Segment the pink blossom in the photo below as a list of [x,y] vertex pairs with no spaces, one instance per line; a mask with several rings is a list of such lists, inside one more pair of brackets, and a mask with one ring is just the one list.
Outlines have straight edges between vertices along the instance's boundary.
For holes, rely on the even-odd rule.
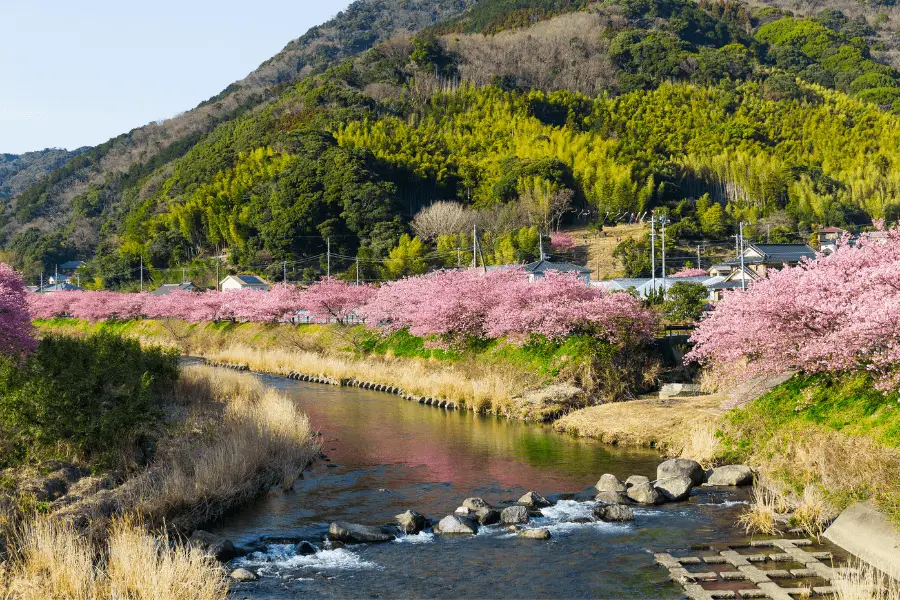
[[33,329],[27,303],[24,282],[17,272],[7,265],[0,263],[0,356],[15,358],[21,358],[33,351],[37,343],[33,335]]
[[842,242],[832,254],[777,271],[754,283],[747,290],[730,292],[699,325],[692,338],[696,345],[688,357],[724,374],[730,373],[735,377],[760,373],[784,373],[789,371],[838,373],[863,369],[870,371],[881,389],[896,390],[900,384],[900,231],[895,227],[877,237],[865,235],[854,245]]
[[344,324],[350,318],[357,316],[359,309],[372,299],[376,292],[372,286],[366,285],[352,285],[342,280],[331,278],[326,278],[311,285],[304,291],[297,305],[308,312],[314,320],[328,322],[334,320],[339,323]]
[[572,250],[576,247],[576,243],[570,234],[562,232],[557,232],[550,235],[551,248],[555,251],[560,252],[567,252]]
[[699,268],[685,268],[677,272],[668,276],[668,277],[673,278],[680,278],[703,277],[708,277],[708,273],[706,270]]

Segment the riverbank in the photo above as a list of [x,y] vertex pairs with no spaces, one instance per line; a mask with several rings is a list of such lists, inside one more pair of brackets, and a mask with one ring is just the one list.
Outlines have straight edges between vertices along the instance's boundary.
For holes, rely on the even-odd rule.
[[202,536],[185,545],[184,540],[197,528],[275,485],[288,490],[320,450],[306,418],[288,397],[266,388],[252,375],[216,371],[208,367],[194,366],[183,369],[171,395],[157,409],[164,419],[152,442],[153,454],[145,466],[124,472],[96,470],[100,467],[75,458],[73,463],[53,461],[4,470],[3,509],[4,547],[0,564],[0,597],[30,598],[157,597],[170,599],[223,599],[227,594],[224,568],[207,553],[210,549]]
[[459,350],[428,347],[422,339],[400,332],[383,337],[361,326],[224,323],[189,324],[177,321],[140,320],[90,323],[69,318],[35,322],[41,332],[78,336],[99,331],[112,331],[145,343],[165,345],[187,355],[199,356],[214,362],[244,365],[255,371],[284,375],[296,372],[337,380],[352,379],[401,388],[409,394],[445,399],[467,410],[535,421],[550,421],[567,412],[600,401],[629,397],[631,382],[621,373],[640,370],[643,385],[652,381],[658,373],[658,365],[651,359],[645,360],[638,351],[629,353],[627,368],[615,363],[616,354],[590,337],[572,337],[561,343],[545,342],[519,345],[493,341]]

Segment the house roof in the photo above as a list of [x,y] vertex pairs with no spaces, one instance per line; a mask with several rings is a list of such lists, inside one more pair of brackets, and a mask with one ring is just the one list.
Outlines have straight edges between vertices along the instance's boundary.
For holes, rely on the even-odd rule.
[[[816,256],[816,252],[813,248],[806,244],[759,244],[751,243],[744,252],[753,251],[761,256],[744,256],[743,261],[746,264],[775,263],[781,264],[786,263],[799,263],[803,258],[814,259]],[[741,257],[726,260],[725,263],[729,265],[741,264]]]
[[[708,286],[709,288],[714,290],[725,289],[733,289],[742,288],[743,284],[741,280],[728,280],[724,281],[721,281]],[[748,285],[753,282],[748,281]]]
[[591,270],[581,266],[566,262],[554,262],[543,260],[538,261],[526,264],[523,268],[530,273],[545,273],[551,271],[555,271],[563,273],[570,272],[576,272],[580,274],[588,274],[593,272]]
[[156,296],[161,296],[168,295],[175,291],[194,291],[197,289],[191,281],[178,284],[164,284],[152,292],[151,295]]
[[76,269],[85,263],[84,261],[69,261],[59,265],[59,269],[65,269],[63,270]]
[[843,229],[838,227],[832,227],[834,226],[830,227],[827,227],[819,230],[818,233],[844,233],[847,231]]
[[732,265],[725,263],[718,263],[720,264],[715,264],[709,269],[711,270],[715,269],[716,270],[730,270],[733,268]]
[[231,275],[225,278],[223,282],[228,279],[234,279],[246,285],[251,286],[266,286],[269,284],[257,276],[240,274],[241,275]]

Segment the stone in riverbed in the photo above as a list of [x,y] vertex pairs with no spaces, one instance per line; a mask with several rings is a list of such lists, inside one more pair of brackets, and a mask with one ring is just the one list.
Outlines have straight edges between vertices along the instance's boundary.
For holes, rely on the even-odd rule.
[[630,486],[626,493],[630,499],[642,504],[661,504],[664,500],[663,495],[658,491],[648,482],[644,482]]
[[475,535],[478,530],[478,523],[473,519],[456,515],[448,515],[441,520],[435,528],[435,532],[441,535],[462,534]]
[[235,580],[241,582],[247,582],[254,581],[258,580],[258,576],[254,573],[244,568],[238,568],[230,573],[230,577]]
[[476,510],[474,514],[480,524],[486,526],[495,524],[499,522],[501,513],[496,509],[486,507]]
[[501,513],[500,520],[503,525],[520,524],[528,523],[529,515],[527,507],[523,506],[511,506],[504,509]]
[[329,537],[333,540],[351,544],[360,543],[370,543],[387,542],[396,539],[394,535],[387,533],[378,527],[340,522],[333,522],[329,528]]
[[213,556],[220,561],[226,562],[239,554],[231,541],[227,539],[202,530],[197,530],[190,536],[190,544],[195,547]]
[[626,485],[618,479],[619,478],[612,474],[603,474],[595,486],[598,492],[626,492]]
[[551,535],[549,530],[541,528],[543,529],[526,529],[517,531],[517,536],[524,539],[545,540],[550,539]]
[[417,534],[425,528],[425,517],[417,512],[408,509],[407,511],[395,517],[401,530],[402,531],[407,534]]
[[715,468],[709,473],[706,483],[712,486],[743,486],[752,485],[753,481],[753,471],[748,467],[744,465],[729,465]]
[[694,484],[691,478],[687,476],[673,476],[659,479],[655,483],[656,490],[660,492],[667,501],[679,501],[687,499],[689,496]]
[[481,498],[476,497],[472,497],[464,500],[462,506],[469,509],[474,512],[480,509],[486,508],[490,505]]
[[601,504],[593,509],[593,514],[596,518],[606,522],[625,522],[634,520],[634,511],[629,507],[617,504]]
[[548,507],[552,505],[548,500],[534,491],[530,491],[521,497],[517,502],[518,504],[536,508]]
[[627,504],[628,498],[623,492],[609,491],[601,491],[596,495],[594,499],[608,504]]
[[706,475],[705,471],[699,463],[692,460],[680,458],[675,458],[663,462],[657,468],[657,480],[665,479],[682,476],[690,477],[693,485],[700,485],[705,481]]
[[314,555],[318,550],[315,545],[307,541],[302,541],[295,545],[295,554],[302,556]]
[[632,475],[626,479],[625,484],[626,491],[633,486],[650,482],[649,478],[645,476],[636,475]]

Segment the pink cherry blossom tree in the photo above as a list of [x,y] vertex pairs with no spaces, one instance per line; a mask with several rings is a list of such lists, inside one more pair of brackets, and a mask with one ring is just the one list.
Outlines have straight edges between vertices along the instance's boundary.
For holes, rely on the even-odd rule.
[[572,250],[576,247],[576,242],[570,234],[563,232],[555,232],[550,235],[551,248],[557,252],[568,252]]
[[699,268],[684,268],[668,276],[668,277],[673,278],[705,277],[708,277],[708,273],[706,270]]
[[864,236],[856,244],[842,243],[833,254],[777,271],[754,283],[747,290],[730,292],[699,325],[692,338],[696,345],[687,358],[701,363],[726,379],[762,373],[783,373],[793,371],[808,373],[835,373],[863,370],[870,371],[880,389],[893,390],[900,388],[900,257],[900,229],[895,228]]
[[317,321],[324,322],[334,321],[340,324],[345,324],[351,320],[360,317],[361,308],[375,296],[376,292],[371,285],[352,285],[342,280],[331,278],[326,278],[309,286],[301,295],[296,305],[303,310],[308,312],[310,317]]
[[27,293],[22,279],[19,274],[6,264],[0,264],[0,356],[16,359],[20,359],[35,349],[37,344],[33,334],[33,328],[26,298]]

